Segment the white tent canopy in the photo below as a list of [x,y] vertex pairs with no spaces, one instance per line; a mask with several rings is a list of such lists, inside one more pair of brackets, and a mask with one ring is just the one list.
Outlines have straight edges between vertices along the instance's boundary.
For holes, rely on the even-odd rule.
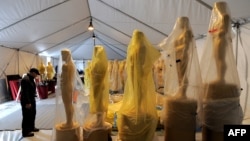
[[[157,46],[172,30],[177,18],[181,16],[188,16],[197,42],[199,56],[201,56],[207,30],[213,5],[216,0],[0,0],[0,74],[2,78],[10,74],[23,74],[32,66],[37,67],[40,61],[46,60],[46,56],[51,57],[55,59],[59,57],[61,48],[69,48],[72,52],[73,59],[79,61],[91,59],[94,44],[102,45],[106,48],[107,54],[109,59],[126,59],[127,46],[131,38],[134,29],[138,29],[145,33],[151,43]],[[235,26],[234,49],[237,60],[241,82],[243,88],[242,95],[243,108],[248,111],[248,115],[250,115],[250,111],[245,104],[249,101],[249,76],[250,72],[248,68],[250,59],[247,55],[250,51],[250,24],[247,23],[250,21],[250,0],[225,0],[230,8],[232,20],[232,26]],[[88,31],[87,28],[91,18],[95,29],[94,31]],[[95,40],[91,39],[94,34],[96,36]],[[52,60],[53,65],[57,62]],[[236,28],[237,23],[240,27]]]
[[[134,29],[138,29],[144,32],[152,43],[156,45],[171,32],[177,17],[181,16],[185,16],[189,17],[194,33],[197,38],[205,34],[207,30],[211,12],[211,8],[216,0],[206,0],[202,1],[194,0],[159,0],[155,1],[149,0],[88,0],[7,0],[1,0],[0,13],[0,46],[40,55],[51,56],[57,58],[61,49],[66,47],[72,49],[74,60],[83,60],[90,59],[92,55],[92,51],[94,44],[92,37],[93,33],[87,30],[89,23],[91,17],[93,20],[93,24],[95,28],[94,32],[96,37],[95,44],[100,44],[106,47],[109,59],[124,59],[126,56],[126,48]],[[249,0],[227,0],[229,6],[232,14],[232,18],[236,21],[250,17]],[[204,5],[205,2],[208,6]]]

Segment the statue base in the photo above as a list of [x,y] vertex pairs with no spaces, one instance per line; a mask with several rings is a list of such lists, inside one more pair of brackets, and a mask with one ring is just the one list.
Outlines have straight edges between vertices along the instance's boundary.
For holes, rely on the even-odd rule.
[[181,130],[177,128],[164,128],[164,141],[195,141],[195,130]]
[[80,141],[80,127],[78,123],[75,123],[73,127],[71,128],[65,128],[65,129],[60,126],[63,124],[57,124],[55,127],[56,130],[56,134],[55,141]]
[[217,100],[227,98],[236,98],[240,96],[240,92],[236,85],[231,84],[227,84],[216,82],[211,82],[213,83],[205,84],[205,90],[207,91],[207,95],[205,95],[205,99],[210,100],[210,99],[213,100]]
[[203,126],[202,129],[202,141],[223,141],[224,139],[224,134],[223,132],[219,132],[213,131],[205,126]]
[[195,139],[196,122],[196,118],[197,102],[194,100],[183,99],[167,98],[165,102],[165,111],[163,111],[165,115],[164,120],[163,118],[164,123],[165,137],[165,141],[194,141]]
[[129,116],[122,114],[117,113],[117,119],[118,135],[118,140],[123,141],[139,141],[143,139],[143,141],[152,141],[154,137],[156,128],[158,121],[158,119],[156,115],[155,117],[147,114],[143,115],[144,114],[138,115],[137,119],[135,116]]
[[205,85],[205,88],[206,94],[202,102],[203,104],[203,124],[206,128],[207,127],[213,131],[220,132],[224,131],[223,130],[224,124],[241,124],[243,116],[242,109],[240,105],[240,101],[239,98],[240,92],[236,85],[230,84],[221,83],[218,81],[216,81]]
[[[112,140],[111,135],[112,125],[108,123],[106,123],[106,125],[107,126],[101,127],[98,129],[93,130],[89,129],[83,127],[83,141],[108,141]],[[97,126],[96,128],[98,128]]]

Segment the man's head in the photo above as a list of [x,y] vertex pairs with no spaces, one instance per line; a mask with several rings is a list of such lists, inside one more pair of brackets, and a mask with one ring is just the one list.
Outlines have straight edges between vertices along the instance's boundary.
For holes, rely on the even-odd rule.
[[34,78],[38,75],[40,75],[39,71],[37,71],[39,70],[35,68],[31,68],[29,72]]

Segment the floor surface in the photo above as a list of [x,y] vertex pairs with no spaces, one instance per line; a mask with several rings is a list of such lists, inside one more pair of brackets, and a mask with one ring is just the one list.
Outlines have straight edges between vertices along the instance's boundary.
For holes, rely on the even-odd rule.
[[[39,132],[35,133],[35,136],[33,137],[29,137],[23,138],[21,132],[21,130],[0,130],[0,141],[52,141],[53,139],[53,130],[40,130]],[[20,103],[17,101],[12,101],[1,104],[0,105],[0,126],[4,124],[9,124],[2,120],[2,119],[14,112],[21,109]],[[37,99],[37,105],[44,104],[55,104],[55,94],[50,94],[48,98],[46,99]],[[164,140],[164,136],[162,135],[156,135],[153,141],[162,141]],[[202,137],[201,132],[197,132],[196,135],[196,141],[201,141],[202,139],[201,140]],[[250,120],[248,119],[247,119],[242,122],[245,124],[250,124]],[[117,136],[115,135],[112,136],[113,141],[116,141]]]

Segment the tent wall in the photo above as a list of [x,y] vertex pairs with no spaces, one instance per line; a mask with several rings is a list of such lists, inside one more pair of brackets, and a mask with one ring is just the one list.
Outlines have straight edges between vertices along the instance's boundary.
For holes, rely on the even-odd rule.
[[250,62],[250,55],[249,57],[250,49],[250,22],[249,24],[241,25],[238,31],[238,33],[234,38],[233,42],[234,44],[234,48],[236,55],[237,60],[237,64],[242,90],[240,99],[241,103],[244,113],[244,118],[246,119],[250,119],[250,90],[249,92],[250,86],[250,68],[249,70]]
[[29,68],[33,67],[37,67],[40,61],[40,56],[25,52],[19,51],[18,50],[1,47],[0,58],[0,73],[1,77],[0,78],[5,78],[7,74],[8,75],[17,74],[21,75],[28,72]]
[[1,76],[0,78],[6,78],[6,75],[13,74],[17,74],[18,70],[18,55],[17,50],[1,47],[0,48],[1,49],[0,56],[0,76]]
[[7,81],[7,76],[10,75],[17,75],[22,76],[23,74],[28,72],[31,67],[37,67],[40,61],[41,61],[41,57],[37,55],[21,51],[15,50],[17,49],[13,49],[2,47],[0,47],[1,52],[0,53],[0,81],[1,79],[0,88],[0,103],[10,100],[10,96],[9,87]]
[[205,44],[206,40],[206,38],[202,38],[198,40],[196,40],[197,52],[199,60],[201,60],[201,59],[203,52],[203,48]]
[[12,100],[11,96],[8,91],[7,86],[6,79],[0,79],[0,103],[3,103],[7,101]]
[[[177,17],[182,16],[188,16],[194,33],[195,38],[206,33],[211,14],[211,9],[215,0],[202,0],[209,5],[204,5],[197,1],[193,0],[161,0],[157,1],[145,0],[128,0],[124,1],[120,0],[45,0],[33,0],[28,3],[18,0],[7,1],[0,4],[0,15],[1,19],[0,24],[0,79],[5,79],[7,75],[19,74],[21,76],[25,73],[32,67],[37,67],[42,62],[47,63],[47,57],[36,55],[39,54],[48,55],[57,58],[60,54],[60,49],[65,48],[71,48],[73,59],[84,60],[91,59],[94,44],[100,44],[107,48],[107,53],[110,59],[124,59],[128,45],[134,29],[139,29],[144,32],[152,44],[156,45],[169,34],[172,30]],[[233,45],[242,88],[240,100],[246,118],[250,118],[250,97],[249,93],[250,73],[249,67],[250,58],[248,54],[250,51],[250,24],[240,25],[239,34],[234,36]],[[232,20],[242,22],[250,18],[249,10],[250,0],[244,0],[238,1],[232,0],[224,0],[228,3],[232,16]],[[203,47],[206,43],[206,38],[196,39],[196,42],[199,58],[201,58],[203,51]],[[87,29],[89,23],[91,17],[96,30],[90,32]],[[80,61],[76,61],[76,65],[78,69],[84,69],[86,63]],[[59,59],[52,58],[51,62],[56,68]],[[92,39],[93,35],[97,36],[95,40]]]
[[19,60],[18,59],[19,63],[18,74],[22,74],[21,75],[28,72],[30,68],[34,67],[37,68],[41,60],[42,62],[42,59],[40,57],[40,56],[25,52],[18,51],[20,52],[18,52]]

